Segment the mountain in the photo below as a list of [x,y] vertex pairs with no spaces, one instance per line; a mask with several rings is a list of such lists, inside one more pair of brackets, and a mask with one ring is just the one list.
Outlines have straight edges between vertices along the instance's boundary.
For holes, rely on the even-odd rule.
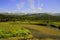
[[56,16],[60,16],[60,13],[52,13],[49,15]]

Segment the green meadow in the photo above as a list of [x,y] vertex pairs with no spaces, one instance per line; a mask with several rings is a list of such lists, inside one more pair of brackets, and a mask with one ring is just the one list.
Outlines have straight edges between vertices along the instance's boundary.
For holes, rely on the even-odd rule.
[[[35,24],[39,24],[39,22],[33,22],[27,23],[29,22],[23,22],[18,21],[14,22],[0,22],[0,40],[17,40],[21,38],[36,38],[44,40],[53,39],[59,39],[60,35],[60,30],[58,29],[56,29],[46,26],[35,25]],[[56,23],[56,25],[57,25],[57,24]],[[43,35],[43,36],[42,37],[42,35]]]
[[46,16],[42,14],[32,14],[26,15],[28,14],[24,15],[10,15],[0,14],[0,40],[56,40],[54,39],[59,40],[60,38],[60,18],[59,20],[60,16],[55,16],[47,15],[46,13]]
[[21,23],[15,22],[0,22],[0,39],[3,38],[16,37],[22,37],[20,38],[25,37],[29,37],[27,36],[31,35],[31,32],[28,30],[24,28],[19,24]]

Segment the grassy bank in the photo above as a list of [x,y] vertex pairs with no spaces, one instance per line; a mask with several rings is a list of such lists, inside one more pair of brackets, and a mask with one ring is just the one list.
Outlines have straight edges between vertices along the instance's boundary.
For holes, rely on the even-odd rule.
[[32,33],[30,31],[24,28],[17,22],[0,22],[0,38],[4,38],[13,37],[26,37],[30,35]]
[[[26,38],[30,38],[35,37],[33,38],[38,37],[44,39],[42,40],[46,39],[50,39],[59,38],[60,36],[60,30],[55,29],[48,26],[34,25],[37,24],[41,24],[45,22],[40,21],[42,22],[23,22],[17,21],[15,22],[0,22],[0,40],[15,40],[25,37]],[[54,25],[57,25],[56,22]],[[57,23],[60,24],[58,21]],[[53,23],[54,23],[54,22],[53,21]]]

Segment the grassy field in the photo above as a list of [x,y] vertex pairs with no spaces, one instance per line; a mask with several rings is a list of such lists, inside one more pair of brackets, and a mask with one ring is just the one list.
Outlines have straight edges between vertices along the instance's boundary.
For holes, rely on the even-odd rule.
[[30,34],[31,36],[31,32],[28,30],[24,28],[17,22],[0,22],[0,39],[3,38],[16,37],[21,37],[19,38],[25,37],[29,37]]
[[[31,38],[34,37],[35,38],[39,38],[44,40],[45,38],[45,40],[52,39],[50,40],[55,39],[60,39],[60,30],[56,29],[46,26],[33,25],[38,23],[40,22],[22,22],[16,21],[18,22],[0,22],[0,40],[18,40],[18,39],[23,37],[27,38]],[[56,25],[60,24],[60,23],[55,24],[57,23],[55,21],[54,25]]]

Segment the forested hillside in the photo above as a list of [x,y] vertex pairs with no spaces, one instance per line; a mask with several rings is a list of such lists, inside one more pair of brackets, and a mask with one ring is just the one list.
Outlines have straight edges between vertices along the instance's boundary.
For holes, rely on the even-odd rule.
[[9,14],[11,15],[4,14],[0,14],[0,22],[5,21],[41,21],[39,20],[50,21],[48,20],[53,21],[60,21],[60,16],[53,16],[46,13],[37,13],[39,14],[35,13],[37,14],[32,14],[20,15],[15,15]]

